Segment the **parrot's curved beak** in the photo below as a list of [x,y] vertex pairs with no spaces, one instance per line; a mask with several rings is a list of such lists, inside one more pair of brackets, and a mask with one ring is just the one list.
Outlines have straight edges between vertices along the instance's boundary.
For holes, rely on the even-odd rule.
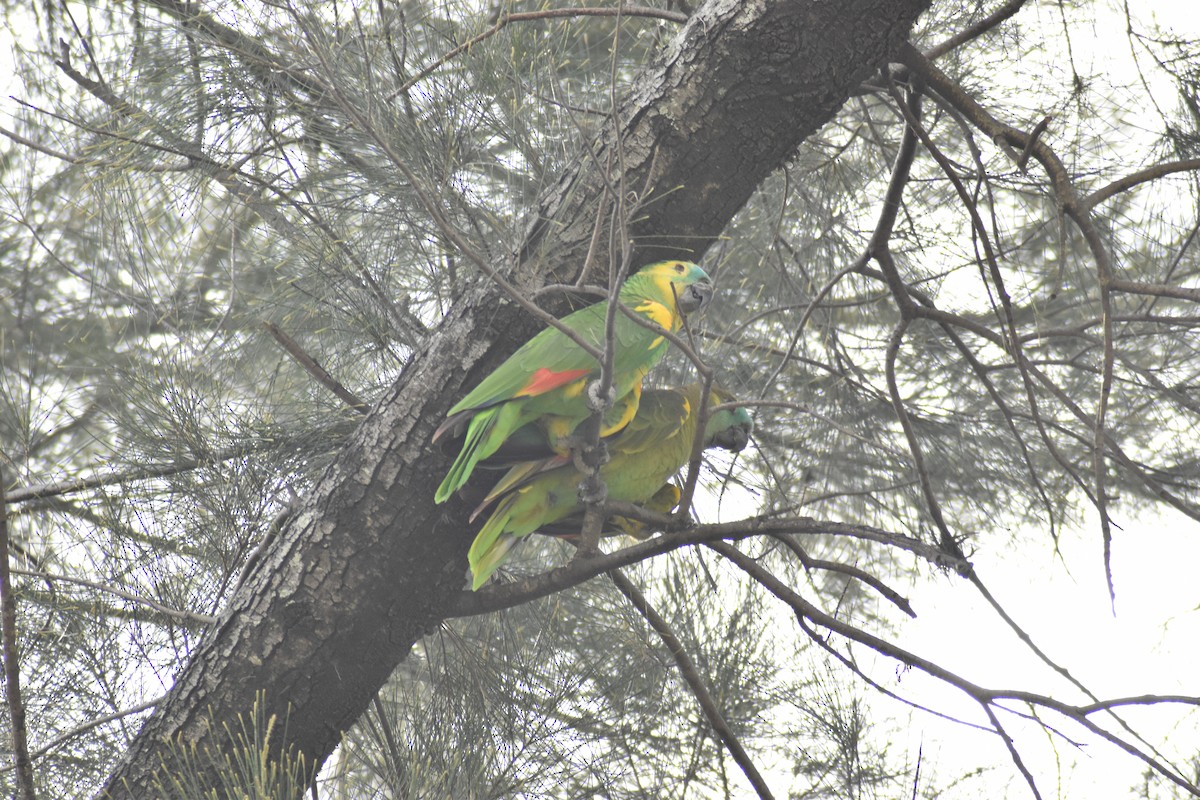
[[711,282],[705,281],[700,281],[683,287],[678,293],[677,302],[679,309],[685,314],[690,314],[700,310],[706,306],[713,296],[714,288]]
[[754,422],[748,421],[726,428],[709,440],[708,447],[722,447],[733,452],[742,452],[750,442],[750,434],[754,432]]
[[747,446],[753,429],[752,423],[743,423],[726,429],[716,434],[711,441],[711,445],[719,447],[735,452],[739,452]]

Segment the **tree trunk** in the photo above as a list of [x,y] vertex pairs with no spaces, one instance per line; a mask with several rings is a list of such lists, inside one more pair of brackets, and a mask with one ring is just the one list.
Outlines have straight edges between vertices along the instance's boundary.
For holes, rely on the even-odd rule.
[[[197,648],[167,698],[150,718],[109,780],[104,797],[146,798],[169,741],[210,748],[226,746],[218,734],[259,702],[261,714],[278,717],[276,746],[301,755],[312,770],[323,763],[414,643],[442,620],[450,599],[465,588],[466,549],[472,537],[468,504],[454,500],[434,506],[433,495],[451,460],[429,441],[451,403],[516,348],[534,329],[527,315],[488,286],[462,298],[375,410],[367,417]],[[793,154],[801,141],[829,120],[857,85],[888,61],[930,0],[715,0],[701,7],[635,87],[619,115],[623,173],[626,188],[651,195],[633,229],[636,262],[702,254],[763,179]],[[615,136],[592,144],[596,157],[586,157],[545,196],[530,231],[519,278],[534,286],[553,275],[568,276],[584,261],[604,192],[605,178],[594,165],[610,162]]]

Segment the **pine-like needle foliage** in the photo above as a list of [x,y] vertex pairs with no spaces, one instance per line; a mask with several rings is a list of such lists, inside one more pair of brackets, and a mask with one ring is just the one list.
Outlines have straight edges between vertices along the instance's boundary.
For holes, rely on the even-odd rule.
[[[680,3],[615,16],[551,15],[501,23],[543,5],[445,2],[216,3],[192,19],[171,1],[124,4],[3,4],[19,76],[0,142],[0,434],[19,600],[21,668],[38,784],[45,797],[75,796],[100,783],[136,731],[146,702],[160,695],[371,404],[396,380],[456,300],[489,280],[462,255],[463,244],[499,267],[520,250],[537,200],[607,125],[616,100],[677,31]],[[996,116],[1029,131],[1039,120],[1096,227],[1092,241],[1064,216],[1064,201],[1029,155],[996,143],[943,92],[911,101],[901,73],[876,77],[758,191],[704,258],[720,294],[689,333],[720,382],[742,400],[758,401],[754,447],[705,468],[696,512],[701,521],[810,516],[884,529],[930,549],[835,535],[763,536],[738,543],[739,552],[842,622],[887,638],[912,583],[933,573],[931,549],[1054,548],[1062,531],[1091,509],[1118,521],[1161,505],[1200,520],[1200,374],[1195,243],[1200,192],[1194,165],[1106,194],[1110,182],[1152,165],[1188,163],[1200,148],[1197,44],[1130,22],[1140,76],[1121,82],[1078,54],[1089,8],[1031,7],[944,55],[937,64]],[[974,768],[925,769],[901,742],[905,723],[874,711],[894,691],[855,648],[802,620],[725,555],[692,547],[625,570],[653,610],[638,609],[606,578],[495,614],[446,622],[412,653],[322,772],[320,793],[334,797],[743,798],[748,780],[696,697],[705,692],[770,783],[793,797],[945,796],[979,789]],[[905,140],[904,106],[922,123],[887,246],[903,288],[868,254]],[[985,3],[937,2],[915,37],[927,49],[986,17]],[[571,557],[559,540],[530,537],[501,576],[534,575]],[[676,352],[650,380],[665,386],[692,379],[692,366]],[[294,774],[246,769],[246,780],[293,792]],[[673,648],[647,621],[655,615],[670,629],[703,691],[691,684]],[[242,731],[250,768],[268,720]],[[1098,280],[1096,246],[1105,251],[1113,275]],[[323,382],[294,355],[304,353],[329,375]],[[1144,791],[1166,791],[1153,771]]]

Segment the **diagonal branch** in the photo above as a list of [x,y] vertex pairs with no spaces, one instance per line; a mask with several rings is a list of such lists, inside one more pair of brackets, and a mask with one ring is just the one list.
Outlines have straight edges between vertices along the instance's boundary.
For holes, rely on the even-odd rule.
[[[1048,696],[1034,693],[988,688],[975,683],[925,658],[895,644],[851,625],[823,611],[805,599],[754,560],[728,543],[714,542],[708,545],[736,565],[792,609],[800,625],[804,619],[834,632],[850,641],[859,643],[958,689],[977,703],[985,711],[998,735],[1006,736],[993,709],[998,708],[1015,713],[996,701],[1015,700],[1031,706],[1048,708],[1062,714],[1091,732],[1140,760],[1152,769],[1199,798],[1200,788],[1159,758],[1144,752],[1135,745],[1115,735],[1088,719],[1088,715],[1100,711],[1109,711],[1111,705],[1122,701],[1098,702],[1084,706],[1072,706]],[[1164,696],[1160,702],[1200,706],[1200,698]],[[1025,769],[1014,748],[1009,751],[1032,787],[1032,779]]]
[[291,337],[270,321],[265,321],[263,325],[290,356],[326,388],[359,414],[369,413],[369,405],[351,392],[331,375]]
[[1105,454],[1107,449],[1106,419],[1113,383],[1115,353],[1112,299],[1113,269],[1110,255],[1101,235],[1091,216],[1090,207],[1081,199],[1063,162],[1042,138],[1027,134],[997,120],[966,92],[914,47],[907,43],[901,49],[901,60],[962,114],[994,140],[1029,150],[1048,175],[1056,202],[1061,210],[1076,226],[1087,245],[1095,265],[1100,299],[1103,334],[1103,361],[1100,386],[1093,420],[1093,476],[1095,487],[1094,502],[1100,517],[1104,568],[1111,603],[1115,606],[1115,589],[1113,584],[1111,563],[1112,523],[1109,513]]
[[432,74],[445,64],[478,44],[499,33],[511,23],[546,19],[594,16],[642,17],[684,23],[688,20],[688,14],[643,6],[629,6],[622,3],[615,7],[584,7],[549,9],[527,12],[513,12],[502,14],[497,22],[486,30],[454,48],[420,71],[387,96],[387,101],[407,92],[417,83]]
[[734,731],[728,725],[698,670],[668,622],[651,606],[642,592],[620,570],[612,570],[608,575],[620,592],[628,598],[634,607],[654,630],[670,653],[683,677],[713,729],[762,800],[773,800],[773,795]]

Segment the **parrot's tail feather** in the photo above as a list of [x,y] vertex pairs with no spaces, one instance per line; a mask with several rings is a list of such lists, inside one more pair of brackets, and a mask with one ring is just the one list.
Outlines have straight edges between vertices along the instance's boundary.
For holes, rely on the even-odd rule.
[[532,481],[540,474],[565,465],[570,461],[570,457],[554,455],[537,461],[530,461],[517,464],[512,467],[489,492],[472,513],[468,522],[472,522],[498,498],[503,495],[517,490]]
[[494,544],[482,560],[472,568],[473,577],[472,590],[477,591],[486,583],[507,557],[508,552],[516,542],[516,537],[510,536],[505,536]]
[[510,521],[510,512],[516,498],[510,495],[500,502],[496,509],[482,527],[473,542],[468,553],[468,559],[473,570],[476,565],[501,537]]
[[492,407],[477,412],[470,422],[462,448],[435,494],[435,503],[443,503],[468,480],[478,461],[490,454],[484,450],[483,445],[490,436],[499,416],[501,407]]
[[468,561],[474,577],[473,586],[475,590],[482,586],[500,565],[516,540],[515,536],[506,531],[516,497],[511,495],[502,501],[480,530],[472,544],[468,553]]

